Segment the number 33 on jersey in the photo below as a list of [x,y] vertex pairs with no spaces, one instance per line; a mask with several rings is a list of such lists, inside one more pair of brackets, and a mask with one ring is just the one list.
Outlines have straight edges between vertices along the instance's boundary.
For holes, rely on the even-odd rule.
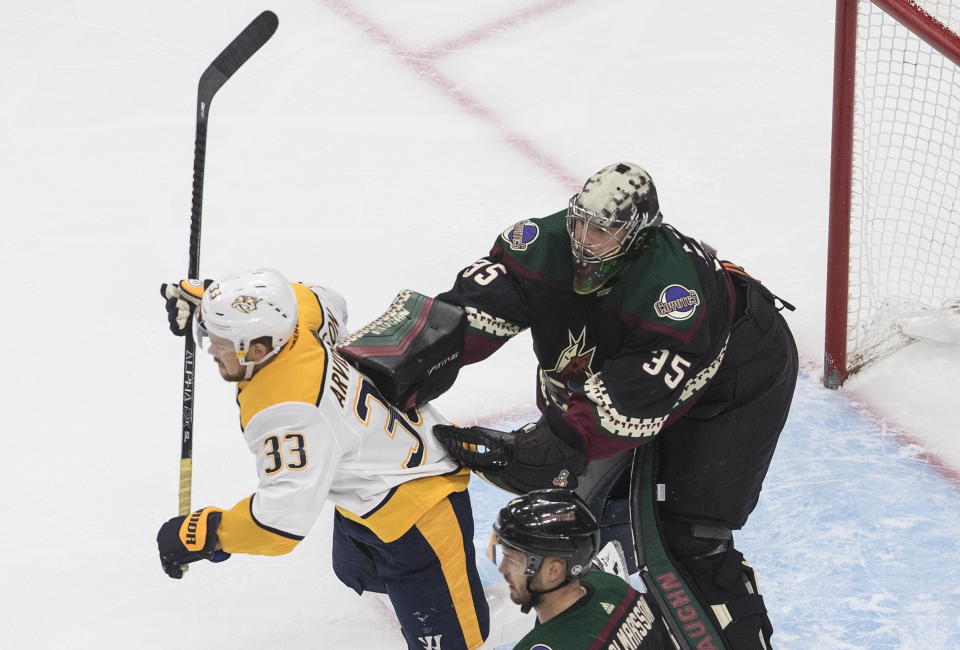
[[225,548],[229,546],[237,552],[271,555],[289,552],[306,534],[329,498],[343,515],[370,528],[385,541],[398,537],[423,514],[424,506],[465,487],[469,477],[432,436],[432,425],[447,423],[429,404],[404,414],[389,405],[369,379],[346,362],[333,348],[345,332],[345,306],[337,294],[295,283],[299,314],[296,330],[283,354],[261,369],[252,379],[237,386],[242,425],[248,448],[257,457],[258,483],[255,493],[224,513],[218,533]]

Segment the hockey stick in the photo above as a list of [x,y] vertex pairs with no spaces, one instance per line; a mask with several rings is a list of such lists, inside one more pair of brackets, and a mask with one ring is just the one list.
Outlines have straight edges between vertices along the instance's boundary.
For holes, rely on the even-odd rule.
[[[232,75],[259,49],[271,38],[278,26],[278,18],[272,11],[264,11],[251,22],[217,57],[201,76],[198,87],[191,218],[188,267],[187,278],[199,278],[199,262],[202,202],[207,127],[210,105],[215,94]],[[193,424],[193,412],[195,394],[194,369],[196,350],[194,341],[188,327],[184,350],[181,451],[179,488],[179,515],[188,515],[191,509]]]

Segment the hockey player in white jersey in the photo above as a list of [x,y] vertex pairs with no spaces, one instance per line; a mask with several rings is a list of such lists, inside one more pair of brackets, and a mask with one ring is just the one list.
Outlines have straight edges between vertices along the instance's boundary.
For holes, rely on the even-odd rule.
[[336,505],[333,547],[333,567],[340,580],[361,594],[365,590],[389,594],[409,648],[479,648],[489,629],[488,612],[474,558],[472,513],[467,489],[469,471],[461,467],[432,435],[432,425],[447,423],[429,404],[402,413],[387,403],[371,380],[346,362],[334,349],[346,332],[346,304],[341,296],[323,287],[289,282],[279,273],[269,269],[255,269],[228,276],[219,282],[184,281],[162,287],[173,332],[189,337],[192,320],[196,325],[196,341],[212,355],[224,380],[236,382],[240,421],[248,448],[257,457],[257,490],[228,509],[209,507],[170,520],[161,526],[157,539],[163,570],[174,579],[182,576],[183,565],[202,559],[221,561],[233,554],[278,555],[290,552],[308,532],[328,499]]

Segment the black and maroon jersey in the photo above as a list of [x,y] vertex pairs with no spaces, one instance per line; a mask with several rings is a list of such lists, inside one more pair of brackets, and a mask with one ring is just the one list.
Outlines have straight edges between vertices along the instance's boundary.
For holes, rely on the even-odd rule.
[[529,327],[539,365],[537,402],[557,434],[582,447],[590,459],[604,457],[651,440],[662,428],[688,411],[717,372],[724,356],[734,315],[735,299],[730,279],[720,263],[697,242],[665,224],[648,233],[641,249],[615,279],[594,294],[580,295],[572,290],[573,264],[563,210],[545,218],[521,221],[500,234],[490,253],[462,271],[452,289],[437,298],[464,307],[470,320],[464,348],[464,364],[486,358],[512,336]]

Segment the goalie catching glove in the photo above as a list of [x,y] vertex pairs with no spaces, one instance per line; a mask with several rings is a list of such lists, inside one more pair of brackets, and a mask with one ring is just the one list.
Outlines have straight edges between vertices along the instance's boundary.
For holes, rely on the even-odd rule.
[[192,336],[191,326],[196,310],[199,306],[206,288],[212,284],[213,280],[203,280],[189,279],[182,280],[178,283],[165,283],[161,285],[161,294],[166,300],[166,311],[171,332],[178,336]]
[[488,480],[505,489],[520,494],[543,488],[562,488],[575,489],[578,484],[577,477],[586,471],[587,461],[585,455],[562,440],[551,431],[544,416],[538,422],[528,424],[516,431],[504,432],[477,426],[463,427],[448,425],[435,425],[432,432],[452,456],[471,469],[482,473]]
[[204,559],[219,563],[229,558],[230,554],[218,549],[219,541],[216,533],[223,510],[219,508],[207,507],[185,516],[174,517],[162,525],[157,535],[157,542],[162,567],[165,573],[172,578],[178,579],[182,577],[187,564]]

